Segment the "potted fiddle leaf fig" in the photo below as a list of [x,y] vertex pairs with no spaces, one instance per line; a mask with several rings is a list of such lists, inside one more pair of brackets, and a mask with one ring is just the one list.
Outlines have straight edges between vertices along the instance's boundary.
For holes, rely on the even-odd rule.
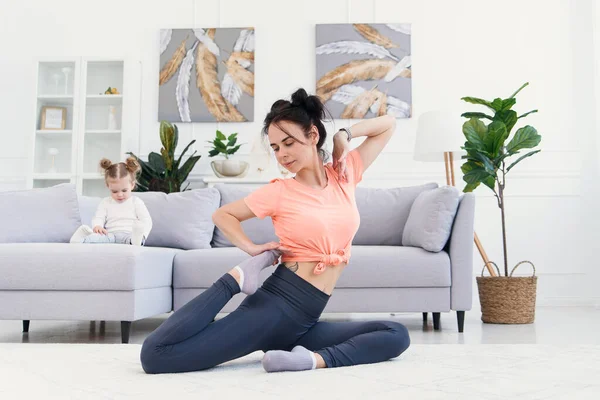
[[212,145],[212,148],[209,152],[209,157],[214,157],[218,155],[222,155],[226,158],[223,160],[219,160],[211,161],[211,167],[218,177],[242,177],[246,175],[249,165],[246,161],[241,161],[237,159],[232,159],[231,156],[236,153],[243,144],[237,144],[237,133],[233,133],[228,136],[224,135],[220,130],[216,130],[216,137],[211,141],[206,141]]
[[175,159],[175,153],[178,142],[178,130],[177,126],[166,121],[161,121],[160,126],[160,139],[163,146],[160,151],[160,154],[153,152],[149,154],[147,163],[131,152],[126,153],[137,159],[141,166],[141,173],[138,179],[135,191],[141,192],[150,191],[157,191],[167,193],[186,191],[189,186],[189,182],[181,191],[181,186],[186,180],[189,174],[201,157],[194,151],[185,162],[181,163],[186,151],[196,142],[193,140],[189,143],[177,159]]
[[[496,263],[489,261],[495,266],[499,276],[477,277],[477,281],[482,312],[482,321],[489,323],[530,323],[534,321],[537,278],[535,274],[535,266],[529,261],[520,261],[508,274],[508,262],[506,241],[505,206],[505,198],[506,176],[519,162],[541,151],[540,149],[529,151],[521,155],[513,161],[508,158],[520,154],[523,150],[535,148],[541,142],[541,137],[533,126],[527,125],[520,127],[509,140],[512,130],[518,121],[539,110],[533,110],[520,115],[511,108],[516,104],[515,96],[529,83],[525,83],[514,93],[506,99],[499,98],[489,101],[473,97],[462,97],[466,102],[487,107],[492,112],[466,112],[461,116],[469,119],[462,126],[466,141],[461,148],[468,153],[461,158],[466,160],[461,169],[464,174],[463,179],[467,184],[462,192],[471,192],[482,183],[494,192],[501,215],[504,263],[504,276],[501,276]],[[513,277],[512,275],[516,267],[523,263],[530,263],[533,269],[533,277]]]

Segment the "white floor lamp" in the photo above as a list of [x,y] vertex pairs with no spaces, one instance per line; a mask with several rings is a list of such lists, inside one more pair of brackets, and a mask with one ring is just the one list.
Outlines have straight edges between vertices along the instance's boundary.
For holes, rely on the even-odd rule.
[[[445,164],[446,178],[447,185],[455,186],[454,175],[454,155],[458,159],[467,152],[459,148],[466,142],[462,133],[462,126],[465,120],[461,117],[461,111],[443,110],[433,110],[420,115],[418,122],[414,154],[413,160],[427,162],[441,162],[442,158]],[[474,236],[474,241],[491,276],[498,276],[489,263],[488,257],[475,231]]]

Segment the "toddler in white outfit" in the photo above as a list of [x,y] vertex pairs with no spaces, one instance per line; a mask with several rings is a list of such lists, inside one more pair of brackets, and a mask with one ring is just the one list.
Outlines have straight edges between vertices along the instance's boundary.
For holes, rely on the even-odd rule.
[[101,200],[92,221],[93,229],[86,225],[80,226],[70,239],[70,243],[115,243],[137,245],[143,245],[152,228],[152,221],[149,213],[144,203],[140,198],[130,195],[136,184],[136,177],[141,169],[135,157],[129,157],[126,161],[114,164],[109,160],[105,158],[100,161],[100,166],[105,172],[105,182],[112,195]]

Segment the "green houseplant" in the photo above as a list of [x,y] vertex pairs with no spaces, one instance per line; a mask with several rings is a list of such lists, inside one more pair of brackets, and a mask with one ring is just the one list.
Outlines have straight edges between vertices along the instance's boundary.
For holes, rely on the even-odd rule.
[[[463,112],[462,117],[469,118],[462,127],[466,141],[461,148],[467,152],[462,158],[467,160],[461,167],[466,185],[462,192],[471,192],[482,183],[494,192],[501,213],[504,265],[504,276],[494,277],[477,277],[484,322],[501,323],[525,323],[533,321],[535,305],[535,292],[537,280],[533,264],[528,261],[522,261],[515,266],[509,276],[506,240],[505,209],[504,195],[506,184],[506,175],[520,162],[542,150],[529,151],[507,165],[509,157],[519,154],[522,150],[535,148],[541,142],[541,137],[533,126],[526,125],[516,130],[512,138],[508,140],[512,130],[519,120],[538,111],[534,110],[518,115],[512,108],[516,103],[515,96],[529,83],[525,83],[514,93],[506,99],[499,98],[489,101],[473,97],[463,97],[462,100],[472,104],[485,106],[492,111],[493,115],[482,112]],[[512,273],[517,266],[525,262],[530,263],[534,270],[534,276],[523,278],[512,277]]]
[[193,139],[185,148],[178,158],[175,160],[175,153],[178,142],[178,130],[177,126],[166,121],[161,121],[160,126],[160,139],[163,147],[161,148],[160,153],[152,152],[149,154],[147,163],[131,152],[126,153],[137,159],[141,166],[141,173],[138,179],[138,183],[135,190],[140,192],[151,191],[158,191],[166,193],[185,191],[189,186],[189,182],[182,191],[181,186],[186,180],[189,174],[201,157],[200,155],[195,156],[196,150],[186,161],[181,164],[183,158],[188,149],[196,142]]
[[206,141],[212,145],[209,153],[209,157],[214,157],[218,155],[223,155],[226,160],[219,160],[211,161],[211,167],[218,177],[243,177],[247,173],[249,166],[247,162],[229,158],[237,152],[244,143],[237,144],[237,133],[233,133],[228,136],[224,135],[220,130],[217,130],[215,138],[211,141]]

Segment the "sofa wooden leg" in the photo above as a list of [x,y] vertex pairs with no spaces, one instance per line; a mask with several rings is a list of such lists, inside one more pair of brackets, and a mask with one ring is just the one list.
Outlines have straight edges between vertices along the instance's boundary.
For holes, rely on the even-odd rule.
[[457,311],[458,333],[462,333],[464,329],[464,323],[465,311]]
[[29,330],[30,320],[23,320],[23,332],[25,333],[29,332]]
[[130,330],[131,326],[131,321],[121,321],[121,333],[122,343],[127,344],[125,343],[129,343]]
[[423,317],[423,323],[426,324],[428,319],[428,313],[426,312],[424,312],[422,313]]
[[440,330],[440,313],[438,312],[434,312],[432,313],[433,317],[433,322],[435,332]]

